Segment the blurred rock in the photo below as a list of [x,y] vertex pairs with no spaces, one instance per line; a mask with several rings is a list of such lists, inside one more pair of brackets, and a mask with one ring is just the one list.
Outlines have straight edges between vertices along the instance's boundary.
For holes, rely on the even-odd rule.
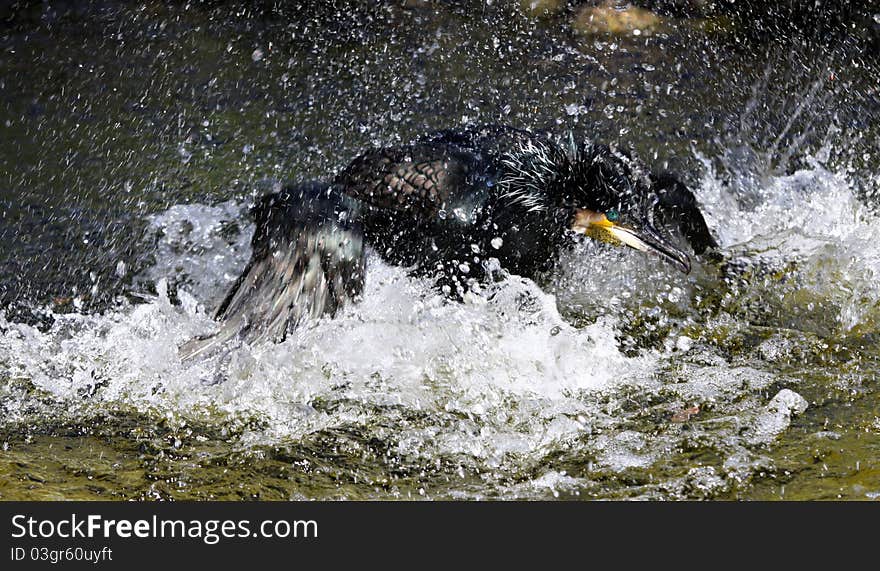
[[694,17],[682,21],[692,28],[710,34],[718,35],[734,33],[737,29],[736,23],[729,17],[722,15],[713,15],[706,17]]
[[577,12],[572,25],[573,29],[578,33],[589,35],[634,35],[651,34],[658,30],[663,22],[660,16],[646,9],[628,4],[620,4],[608,2],[600,6],[582,6]]
[[555,15],[559,13],[565,8],[566,4],[565,0],[519,0],[521,11],[530,17],[535,18],[547,17]]

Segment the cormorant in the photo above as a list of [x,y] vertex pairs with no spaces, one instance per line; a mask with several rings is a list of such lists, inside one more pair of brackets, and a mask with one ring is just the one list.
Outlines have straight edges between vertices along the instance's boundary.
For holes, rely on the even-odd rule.
[[280,340],[301,321],[332,313],[363,290],[365,271],[365,248],[367,244],[387,262],[411,268],[416,274],[437,276],[438,287],[454,298],[490,277],[487,261],[495,258],[506,271],[530,278],[551,267],[559,249],[578,234],[656,254],[687,274],[692,262],[659,228],[674,229],[689,242],[696,255],[716,246],[690,189],[669,174],[651,175],[629,154],[604,145],[554,141],[549,137],[506,126],[476,126],[459,130],[444,130],[403,146],[372,149],[358,156],[330,182],[307,182],[260,197],[253,210],[256,224],[252,257],[215,312],[215,318],[224,321],[219,332],[210,337],[192,340],[181,347],[181,355],[188,358],[232,337]]

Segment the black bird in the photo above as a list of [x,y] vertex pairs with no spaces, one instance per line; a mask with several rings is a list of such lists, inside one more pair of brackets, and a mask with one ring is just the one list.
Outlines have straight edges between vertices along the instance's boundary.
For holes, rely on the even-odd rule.
[[690,190],[670,174],[651,175],[630,155],[605,145],[558,143],[549,137],[505,126],[477,126],[459,130],[444,130],[405,146],[372,149],[357,157],[330,182],[308,182],[261,197],[253,209],[256,223],[251,260],[214,314],[223,324],[218,334],[185,343],[180,354],[189,358],[233,337],[282,340],[288,331],[306,319],[331,314],[363,290],[365,271],[365,248],[367,244],[388,263],[410,267],[416,274],[436,276],[439,288],[456,298],[475,285],[491,279],[487,261],[495,257],[506,271],[530,278],[551,267],[558,251],[578,234],[655,253],[684,272],[690,272],[691,260],[658,226],[677,233],[688,241],[697,255],[717,246]]

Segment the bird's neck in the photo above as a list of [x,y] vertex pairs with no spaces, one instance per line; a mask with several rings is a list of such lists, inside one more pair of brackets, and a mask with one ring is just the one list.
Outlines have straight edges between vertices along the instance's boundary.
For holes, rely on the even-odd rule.
[[501,162],[502,167],[498,179],[498,197],[503,207],[517,211],[536,212],[553,210],[559,201],[554,199],[562,195],[572,171],[572,160],[565,152],[552,143],[543,141],[529,141],[518,149],[502,157]]

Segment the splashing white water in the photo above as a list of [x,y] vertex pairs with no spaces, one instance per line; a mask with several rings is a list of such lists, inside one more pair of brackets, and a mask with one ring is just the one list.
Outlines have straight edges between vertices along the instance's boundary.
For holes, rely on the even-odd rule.
[[181,284],[200,295],[200,301],[211,306],[219,302],[219,298],[237,277],[245,265],[250,254],[249,241],[255,227],[247,215],[247,206],[234,201],[228,201],[215,206],[195,205],[176,205],[161,213],[149,217],[148,239],[156,243],[155,262],[141,277],[156,282],[165,279]]
[[[681,411],[710,407],[713,415],[699,431],[725,462],[661,484],[664,490],[724,490],[726,479],[738,479],[766,465],[766,459],[751,449],[771,443],[803,409],[802,399],[790,390],[774,399],[760,393],[779,378],[756,367],[733,366],[708,346],[685,337],[672,338],[661,350],[643,350],[636,356],[626,356],[619,346],[619,314],[631,312],[634,302],[645,313],[688,308],[701,272],[686,277],[641,254],[587,244],[569,256],[559,277],[565,282],[565,294],[555,298],[530,281],[512,277],[462,304],[448,302],[426,282],[372,258],[363,300],[332,319],[326,319],[295,332],[282,344],[257,346],[239,345],[207,360],[181,363],[176,352],[180,343],[217,327],[207,314],[246,261],[251,227],[242,204],[228,203],[217,206],[176,206],[152,218],[157,262],[144,277],[157,282],[158,295],[142,304],[120,306],[104,313],[58,315],[48,331],[0,318],[0,379],[28,379],[38,393],[6,391],[7,422],[28,420],[27,415],[86,415],[125,406],[169,423],[206,423],[223,427],[244,447],[291,442],[320,430],[354,424],[370,436],[387,441],[399,458],[431,462],[446,457],[511,474],[559,453],[573,455],[584,466],[577,475],[548,467],[527,478],[527,484],[501,487],[515,496],[577,488],[596,470],[618,472],[649,467],[661,461],[680,445],[683,435],[667,422]],[[850,328],[864,319],[864,295],[879,299],[873,279],[880,266],[877,221],[861,206],[844,180],[818,166],[770,181],[760,202],[746,208],[708,172],[698,195],[724,249],[745,256],[791,256],[799,258],[809,283],[841,306],[841,322]],[[567,310],[581,302],[585,313],[598,302],[613,310],[577,328],[561,317],[557,303]],[[169,300],[168,283],[177,284],[177,306]],[[43,408],[28,406],[40,398],[56,403]],[[590,266],[578,262],[590,254]]]
[[[709,160],[702,158],[706,170],[699,194],[709,226],[715,230],[721,246],[731,252],[755,260],[799,262],[805,288],[825,297],[837,307],[837,319],[844,331],[850,330],[869,318],[875,318],[880,292],[876,285],[880,270],[880,219],[858,199],[846,178],[828,170],[815,158],[808,159],[810,169],[801,169],[790,175],[768,178],[762,187],[746,189],[732,188],[722,183]],[[744,193],[749,195],[748,207],[739,199]]]

